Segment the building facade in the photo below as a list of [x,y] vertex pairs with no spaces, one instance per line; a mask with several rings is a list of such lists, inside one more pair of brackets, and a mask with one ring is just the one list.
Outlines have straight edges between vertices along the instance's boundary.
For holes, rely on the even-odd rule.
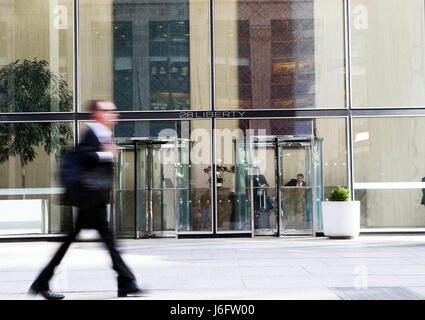
[[425,147],[421,139],[425,132],[425,3],[419,0],[157,0],[0,0],[0,235],[61,234],[72,229],[74,215],[71,208],[62,205],[58,166],[62,152],[79,141],[89,120],[88,102],[93,99],[113,100],[121,113],[113,134],[122,151],[116,162],[114,201],[110,208],[110,218],[118,235],[124,237],[204,235],[274,235],[315,234],[321,230],[320,204],[337,185],[351,189],[351,198],[361,202],[361,232],[390,231],[416,232],[425,230]]

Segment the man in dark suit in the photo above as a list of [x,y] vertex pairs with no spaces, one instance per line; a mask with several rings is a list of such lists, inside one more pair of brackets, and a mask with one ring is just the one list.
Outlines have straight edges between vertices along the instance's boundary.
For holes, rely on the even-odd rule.
[[[88,124],[88,129],[77,149],[81,162],[82,171],[81,186],[85,191],[83,197],[86,201],[80,200],[78,204],[78,217],[73,232],[69,234],[52,259],[32,284],[30,288],[30,294],[40,294],[47,299],[63,299],[64,295],[51,292],[49,288],[49,282],[54,273],[54,269],[58,266],[72,242],[82,228],[97,229],[109,252],[113,263],[113,269],[118,273],[118,296],[122,297],[128,294],[141,293],[137,285],[135,277],[122,259],[115,245],[114,235],[108,224],[106,206],[110,201],[113,177],[113,157],[117,155],[119,151],[112,139],[112,129],[119,115],[113,102],[96,100],[91,102],[91,117],[94,122]],[[94,191],[89,187],[83,188],[90,184],[102,186]]]
[[300,173],[297,176],[297,182],[296,186],[306,186],[306,184],[304,180],[304,175]]
[[[295,213],[298,218],[302,220],[305,218],[308,220],[309,219],[308,214],[308,212],[306,212],[306,193],[304,189],[298,189],[296,190],[295,191]],[[306,186],[306,184],[304,180],[304,175],[300,173],[297,176],[297,182],[296,187],[302,187]]]
[[253,182],[254,192],[254,208],[256,212],[260,209],[266,209],[267,203],[267,192],[265,188],[269,186],[269,185],[264,175],[263,175],[258,167],[254,168]]
[[306,184],[304,180],[304,175],[300,173],[298,174],[297,175],[297,179],[292,179],[284,185],[287,186],[305,186]]

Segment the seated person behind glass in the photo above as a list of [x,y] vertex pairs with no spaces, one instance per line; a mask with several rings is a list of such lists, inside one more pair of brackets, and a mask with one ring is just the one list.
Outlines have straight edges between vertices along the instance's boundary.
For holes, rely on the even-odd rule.
[[287,186],[306,186],[306,183],[305,183],[303,174],[299,173],[297,176],[297,179],[292,179],[284,185]]
[[305,211],[306,213],[306,197],[305,190],[299,187],[307,186],[304,180],[304,175],[300,173],[297,175],[297,179],[292,179],[284,186],[292,186],[298,188],[290,189],[284,189],[284,200],[286,204],[288,210],[287,215],[292,221],[303,222],[304,216]]

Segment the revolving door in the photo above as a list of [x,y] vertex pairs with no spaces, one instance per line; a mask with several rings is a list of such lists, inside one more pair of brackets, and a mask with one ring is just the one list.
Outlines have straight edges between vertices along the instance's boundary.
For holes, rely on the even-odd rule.
[[177,237],[178,230],[182,230],[188,223],[190,209],[189,204],[189,141],[184,139],[152,139],[134,138],[130,140],[118,140],[117,145],[122,149],[118,157],[116,174],[115,213],[115,227],[118,235],[136,237]]
[[245,194],[250,196],[250,207],[243,207],[244,216],[251,216],[252,234],[257,235],[313,235],[322,228],[321,217],[321,202],[323,198],[322,151],[322,140],[316,137],[304,136],[257,136],[247,139],[235,140],[236,154],[245,154],[245,167],[238,164],[237,181],[244,182],[236,184],[238,194]]

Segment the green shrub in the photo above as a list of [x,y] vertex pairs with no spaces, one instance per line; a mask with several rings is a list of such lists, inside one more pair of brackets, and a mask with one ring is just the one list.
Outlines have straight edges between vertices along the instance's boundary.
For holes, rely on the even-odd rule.
[[349,201],[349,199],[350,191],[342,187],[339,186],[331,192],[329,199],[329,201]]

